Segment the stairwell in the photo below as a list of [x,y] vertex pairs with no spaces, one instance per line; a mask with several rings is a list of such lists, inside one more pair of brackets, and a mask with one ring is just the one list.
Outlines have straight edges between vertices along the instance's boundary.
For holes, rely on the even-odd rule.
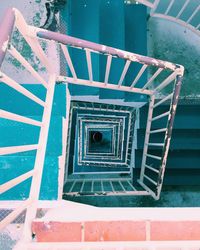
[[[190,247],[192,243],[195,250],[199,242],[192,242],[200,239],[199,231],[200,221],[197,209],[180,210],[160,209],[140,209],[100,208],[63,201],[57,203],[54,209],[49,209],[43,217],[34,219],[31,223],[32,241],[28,243],[24,241],[17,244],[16,249],[48,249],[50,241],[52,249],[103,249],[148,249],[150,241],[155,249],[163,249],[163,247],[180,247]],[[183,102],[178,108],[167,166],[165,186],[188,186],[197,185],[200,173],[199,165],[199,104],[187,104]],[[64,93],[69,85],[62,84],[56,86],[53,105],[53,110],[47,147],[47,153],[44,166],[44,173],[40,193],[40,199],[57,199],[58,189],[59,156],[63,153],[62,144],[62,119],[66,112],[66,97]],[[148,107],[143,105],[146,100],[143,95],[118,91],[116,95],[113,89],[104,89],[70,85],[69,87],[74,100],[88,98],[102,100],[108,99],[116,105],[115,101],[123,103],[125,107],[132,102],[136,108],[140,107],[137,130],[137,144],[135,148],[136,159],[134,173],[134,180],[138,180],[141,163],[147,117]],[[11,169],[16,166],[16,159],[23,163],[34,159],[35,155],[27,153],[21,155],[2,157],[2,170],[5,174],[2,178],[2,182],[19,175],[21,170],[26,171],[30,169],[29,165],[15,172]],[[77,72],[83,79],[87,75],[91,79],[90,64],[90,51],[86,50],[87,64],[85,69],[78,64],[82,56],[73,48],[69,50]],[[30,182],[24,182],[4,194],[1,199],[24,199],[28,197]],[[9,140],[20,141],[21,136],[16,137],[18,131],[28,132],[26,129],[16,123],[2,122],[1,126],[11,136],[10,128],[16,127],[14,134]],[[162,132],[157,134],[149,146],[149,154],[158,155],[162,152],[156,146],[163,146]],[[33,117],[37,120],[41,119],[38,109],[33,108],[30,114],[30,104],[20,98],[19,99],[25,110],[21,115],[28,117]],[[10,108],[12,112],[21,113],[21,107],[16,105],[18,97],[13,95],[13,103],[8,99],[1,104],[3,109]],[[128,24],[129,18],[133,13],[131,10],[132,6],[127,6],[127,10],[120,12],[119,20],[126,20],[125,28]],[[93,58],[94,62],[94,67],[97,71],[99,79],[101,78],[101,68],[105,62]],[[40,97],[44,98],[42,90],[38,86],[24,86]],[[158,116],[166,111],[166,105],[160,105],[153,115]],[[153,123],[153,130],[160,129],[163,125],[164,118]],[[29,130],[24,143],[29,139],[34,140],[37,132]],[[114,68],[114,72],[122,72],[126,63],[118,64]],[[130,39],[124,46],[131,51],[132,35]],[[2,85],[1,95],[6,96],[9,91]],[[147,76],[145,73],[138,83],[140,88]],[[104,4],[100,6],[104,11],[108,11],[111,7]],[[113,6],[111,10],[115,10],[113,19],[120,6]],[[4,143],[14,143],[6,140],[5,133],[2,137]],[[116,192],[111,186],[112,196],[117,196]],[[135,78],[141,72],[136,67]],[[129,189],[135,186],[130,182],[128,191],[136,191]],[[101,38],[108,37],[101,29],[102,34]],[[129,82],[129,74],[127,74],[125,85]],[[145,190],[144,197],[151,193]],[[114,73],[111,78],[120,77]],[[119,182],[122,190],[125,184]],[[187,134],[190,139],[185,143]],[[153,178],[153,172],[147,176]],[[145,8],[141,7],[144,12],[146,17]],[[85,28],[89,25],[88,19]],[[128,13],[124,19],[124,13]],[[150,162],[150,168],[154,162]],[[110,25],[104,24],[111,29]],[[156,103],[160,102],[156,98]],[[73,6],[73,2],[69,3]]]

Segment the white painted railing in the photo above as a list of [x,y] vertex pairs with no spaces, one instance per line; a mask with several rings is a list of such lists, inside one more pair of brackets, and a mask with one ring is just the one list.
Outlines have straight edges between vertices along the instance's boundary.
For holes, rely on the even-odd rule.
[[[42,100],[1,71],[0,75],[1,77],[1,82],[7,85],[32,101],[43,107],[42,120],[39,121],[32,119],[10,112],[4,110],[0,110],[0,118],[11,120],[39,127],[40,129],[40,133],[37,144],[33,145],[27,145],[4,147],[0,147],[0,155],[4,155],[36,150],[36,156],[33,169],[5,183],[0,186],[0,192],[1,194],[32,177],[32,183],[29,198],[23,202],[20,206],[3,219],[0,224],[0,229],[2,229],[8,224],[12,222],[23,210],[27,209],[27,214],[30,214],[25,218],[34,218],[37,210],[37,206],[36,204],[39,198],[39,194],[43,170],[46,148],[52,107],[56,77],[50,65],[47,57],[37,41],[36,44],[28,35],[28,26],[17,10],[12,9],[8,11],[1,25],[1,31],[4,30],[1,34],[1,43],[0,60],[2,64],[6,51],[10,54],[24,66],[26,70],[30,72],[44,87],[46,90],[46,94],[45,101]],[[39,74],[14,47],[9,40],[11,36],[14,25],[16,26],[36,54],[41,61],[43,61],[49,70],[49,79],[47,83]],[[25,225],[28,225],[29,220],[28,219]],[[36,52],[34,50],[37,45]]]
[[[150,100],[143,156],[141,171],[141,175],[139,183],[145,189],[141,192],[146,191],[156,199],[159,198],[163,180],[171,136],[172,128],[175,114],[184,70],[182,66],[124,51],[98,44],[53,32],[48,31],[27,25],[24,19],[19,11],[15,9],[9,9],[0,28],[0,67],[4,59],[6,52],[10,53],[14,57],[43,85],[46,90],[46,97],[44,101],[39,98],[9,77],[5,73],[1,72],[1,81],[30,99],[34,102],[43,107],[43,116],[40,122],[7,111],[1,110],[0,117],[25,123],[40,127],[40,133],[37,145],[29,145],[0,148],[1,155],[32,150],[37,150],[34,169],[0,186],[0,189],[2,193],[32,176],[32,181],[29,198],[20,206],[5,218],[0,224],[0,230],[8,224],[12,222],[22,211],[26,209],[26,218],[24,228],[24,239],[31,242],[31,222],[35,218],[38,204],[42,176],[47,142],[55,85],[56,81],[61,82],[68,85],[68,83],[95,87],[146,95]],[[14,25],[17,28],[31,48],[34,53],[45,67],[48,74],[48,81],[45,81],[12,45],[11,36]],[[47,56],[40,45],[39,41],[40,39],[59,44],[64,54],[72,76],[55,75],[53,64]],[[79,63],[87,65],[88,75],[88,79],[82,79],[77,75],[69,49],[71,46],[74,49],[81,49],[85,56],[85,61]],[[94,72],[92,58],[92,53],[99,53],[107,58],[107,63],[105,69],[105,82],[94,80]],[[110,83],[109,80],[111,70],[112,58],[119,58],[124,61],[124,67],[117,83]],[[161,156],[155,156],[148,153],[149,147],[153,145],[150,141],[150,134],[161,132],[165,132],[162,143],[154,143],[154,146],[161,147]],[[130,84],[125,86],[124,80],[128,70],[133,62],[140,65],[140,69]],[[156,71],[144,84],[142,88],[137,85],[139,80],[151,66]],[[162,119],[163,117],[167,118],[166,127],[155,130],[151,130],[151,125],[155,120]],[[154,115],[154,109],[162,103],[168,101],[168,109],[167,113]],[[160,101],[156,101],[155,96],[163,96],[162,92],[169,84],[173,84],[173,92]],[[159,161],[157,171],[153,165],[149,166],[146,162],[149,157]],[[146,173],[147,167],[158,174],[157,178],[154,180]],[[164,72],[168,74],[164,81],[156,83],[156,79]],[[145,178],[155,186],[155,190],[145,182]],[[67,110],[69,111],[70,99],[69,97]],[[64,156],[60,161],[63,167]],[[60,176],[61,181],[63,182],[63,176]],[[66,138],[68,133],[63,133]],[[66,141],[65,137],[62,141]],[[70,95],[68,90],[67,95]]]
[[[150,14],[151,17],[155,17],[168,20],[177,23],[182,26],[190,30],[200,36],[200,2],[199,0],[193,1],[195,0],[184,0],[183,2],[179,0],[171,0],[167,1],[163,0],[138,0],[137,2],[141,3],[141,4],[145,5],[151,9]],[[162,11],[159,10],[159,7],[161,7]],[[185,13],[187,13],[187,16],[184,16]],[[171,10],[176,9],[175,12]]]

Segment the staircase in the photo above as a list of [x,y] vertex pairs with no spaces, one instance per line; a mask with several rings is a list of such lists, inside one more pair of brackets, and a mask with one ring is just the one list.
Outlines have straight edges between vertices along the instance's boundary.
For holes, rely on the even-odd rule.
[[[92,1],[88,0],[79,2],[70,0],[66,3],[65,7],[61,13],[62,18],[62,22],[66,24],[67,29],[61,31],[71,36],[92,41],[96,43],[103,44],[123,50],[143,55],[147,55],[147,9],[145,5],[125,4],[124,0],[112,1],[102,0]],[[106,81],[115,84],[119,81],[120,77],[125,65],[123,61],[112,57],[107,61],[105,57],[92,54],[93,68],[93,79],[102,82]],[[73,86],[71,88],[71,94],[77,96],[77,93],[84,95],[98,96],[99,100],[109,100],[129,102],[139,102],[143,103],[147,100],[145,95],[136,95],[133,93],[120,91],[116,91],[114,95],[109,89],[94,89],[81,86]],[[121,77],[121,82],[125,86],[129,86],[130,82],[136,77],[139,72],[140,68],[137,63],[132,63],[131,65],[127,65],[124,72],[124,79]],[[76,51],[72,49],[72,59],[77,73],[83,78],[88,77],[87,72],[87,65],[81,65],[77,62],[85,57],[80,51]],[[137,85],[141,87],[143,83],[147,80],[147,73],[145,70],[138,81]],[[105,69],[107,62],[110,63],[110,67],[109,79],[105,79]],[[138,29],[138,22],[140,25],[140,29]]]
[[[0,226],[1,230],[10,223],[26,209],[26,215],[22,240],[15,249],[48,249],[50,241],[52,249],[80,249],[84,246],[88,249],[93,249],[95,241],[95,249],[135,249],[132,247],[147,247],[150,241],[156,249],[168,246],[174,246],[180,242],[180,246],[196,246],[194,240],[199,240],[199,217],[191,210],[184,211],[189,219],[185,222],[185,214],[178,216],[179,210],[175,219],[173,211],[166,211],[157,210],[153,216],[147,216],[151,211],[142,211],[142,215],[138,209],[112,209],[99,208],[63,201],[56,203],[55,209],[49,210],[43,218],[38,219],[39,199],[48,192],[50,199],[56,199],[56,191],[61,197],[64,181],[65,163],[70,157],[70,145],[69,140],[71,133],[78,128],[71,126],[70,108],[74,101],[86,107],[86,111],[81,113],[80,117],[88,116],[88,109],[94,115],[94,109],[103,109],[98,105],[104,105],[104,110],[113,107],[109,112],[113,116],[114,111],[125,113],[129,108],[139,112],[137,131],[135,129],[129,144],[133,145],[134,136],[137,132],[138,138],[137,147],[129,147],[131,156],[135,155],[134,159],[127,157],[128,161],[121,167],[128,169],[128,178],[117,172],[117,178],[112,179],[116,173],[110,172],[109,178],[86,179],[82,176],[70,174],[66,180],[65,193],[73,195],[108,195],[131,195],[152,196],[155,200],[159,199],[162,187],[176,109],[184,70],[182,66],[91,42],[37,28],[27,25],[19,11],[11,8],[7,13],[2,28],[5,32],[1,43],[6,45],[6,49],[0,51],[0,62],[2,62],[6,52],[10,53],[33,75],[44,85],[45,96],[35,95],[39,88],[29,86],[31,92],[2,72],[1,77],[2,82],[34,101],[34,105],[44,106],[39,112],[33,108],[36,120],[26,116],[27,104],[22,102],[18,109],[9,111],[1,110],[0,118],[33,125],[42,128],[38,133],[38,142],[20,146],[3,145],[0,150],[1,154],[23,153],[21,162],[32,160],[34,167],[26,173],[18,177],[10,179],[8,173],[6,182],[1,185],[1,192],[3,193],[13,188],[31,177],[31,186],[25,188],[27,196],[24,202],[1,221]],[[44,81],[29,63],[15,51],[9,39],[14,25],[19,29],[26,41],[40,60],[44,64],[49,75],[49,82]],[[65,75],[56,75],[49,59],[40,45],[40,39],[57,43],[67,63],[69,74]],[[119,78],[114,83],[110,82],[109,76],[115,76],[111,65],[114,60],[122,60]],[[199,125],[198,120],[185,127],[182,120],[176,122],[175,132],[181,134],[183,129],[193,129]],[[84,103],[79,100],[80,96],[73,97],[76,91],[86,97],[87,90],[92,98],[98,98],[99,102],[90,101],[86,99]],[[116,105],[112,99],[110,105],[105,99],[105,90],[119,100]],[[132,80],[128,82],[128,70],[132,68],[132,64],[138,64]],[[99,72],[100,65],[104,70],[103,78],[94,79]],[[105,65],[96,63],[95,58],[104,57]],[[96,157],[92,163],[93,168],[101,167]],[[26,158],[26,151],[37,150],[36,155],[30,155]],[[169,170],[174,167],[176,172],[180,165],[174,165],[169,161]],[[157,77],[164,73],[164,81],[156,81]],[[179,153],[178,144],[175,140],[173,149]],[[147,77],[146,73],[151,66],[153,74]],[[14,107],[6,101],[3,108]],[[166,96],[165,88],[171,86],[171,90]],[[23,105],[25,109],[24,113],[17,114]],[[130,96],[125,93],[131,94],[133,103],[129,106]],[[166,212],[169,216],[167,220],[162,220]],[[112,168],[111,160],[105,167]],[[53,143],[56,151],[51,155],[54,150],[50,148]],[[86,183],[90,186],[89,191],[85,189]],[[74,60],[78,54],[82,60]],[[77,183],[79,183],[78,191],[74,190]],[[192,114],[197,115],[198,106]],[[167,182],[172,183],[172,178],[168,177]],[[81,162],[81,167],[87,167],[84,162]],[[49,156],[45,151],[50,147]],[[52,155],[51,165],[48,161]],[[187,115],[191,115],[189,107]],[[135,167],[134,176],[131,172]],[[91,123],[98,121],[97,117]],[[14,197],[12,192],[8,197]],[[114,96],[117,91],[120,95]],[[12,157],[11,162],[16,164]],[[47,242],[42,245],[38,242]],[[27,139],[22,143],[28,143]],[[22,191],[20,185],[20,196]],[[27,129],[27,133],[32,131]],[[181,115],[178,119],[182,119]]]
[[[180,104],[177,109],[177,115],[175,120],[171,143],[167,164],[165,177],[164,182],[165,186],[177,186],[181,187],[188,186],[199,186],[200,172],[200,156],[199,152],[200,148],[200,137],[199,128],[200,122],[199,118],[200,106],[198,100],[180,100]],[[146,122],[145,115],[148,111],[147,107],[142,107],[140,115],[140,127],[137,134],[138,142],[138,147],[136,151],[137,159],[142,159],[138,156],[142,154],[144,135],[145,137],[145,132]],[[162,132],[161,132],[154,135],[153,142],[161,142],[162,138]],[[136,161],[136,167],[135,174],[139,175],[139,169],[142,161]],[[152,154],[159,155],[159,148],[151,146]],[[152,128],[157,129],[162,125],[158,123]],[[160,108],[164,113],[165,110],[165,105],[161,105]]]

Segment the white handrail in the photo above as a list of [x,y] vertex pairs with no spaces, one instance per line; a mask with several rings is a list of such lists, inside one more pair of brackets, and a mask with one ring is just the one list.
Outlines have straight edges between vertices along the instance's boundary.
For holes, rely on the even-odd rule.
[[0,155],[4,155],[18,153],[23,152],[30,151],[38,149],[38,144],[34,144],[32,145],[15,146],[5,147],[0,147]]
[[30,170],[32,171],[26,172],[26,173],[19,176],[1,185],[0,186],[0,194],[1,194],[12,188],[17,185],[29,178],[33,176],[34,172],[34,170]]
[[41,122],[33,119],[18,115],[18,114],[13,113],[0,109],[0,118],[2,118],[11,120],[19,122],[28,124],[36,126],[40,126],[39,127],[43,124]]
[[[43,117],[42,119],[43,125],[40,131],[39,141],[38,143],[40,150],[37,151],[34,167],[34,170],[38,173],[33,176],[31,186],[29,197],[30,199],[34,201],[34,202],[38,201],[39,197],[41,184],[44,165],[46,149],[47,145],[48,135],[51,115],[53,103],[54,91],[56,82],[55,81],[55,75],[50,75],[48,84],[49,86],[47,94],[45,103],[46,103],[44,110]],[[24,233],[25,237],[31,239],[30,222],[35,218],[37,210],[37,205],[38,204],[34,203],[36,205],[34,205],[27,210],[27,213],[24,228]]]
[[18,216],[31,204],[32,204],[32,202],[29,198],[28,200],[23,201],[23,203],[18,207],[14,210],[6,217],[0,222],[0,231],[2,230],[9,224]]
[[35,102],[42,106],[46,106],[45,105],[44,101],[43,101],[26,89],[21,85],[9,77],[5,74],[1,72],[0,74],[0,78],[2,82],[3,82],[9,86],[25,96]]

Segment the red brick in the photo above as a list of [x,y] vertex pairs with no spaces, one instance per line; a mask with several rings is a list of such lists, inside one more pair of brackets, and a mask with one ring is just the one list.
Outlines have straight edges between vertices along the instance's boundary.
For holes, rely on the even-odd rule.
[[164,240],[200,240],[200,221],[190,221],[174,222],[176,221],[170,222],[161,221],[159,222],[151,222],[151,240],[159,240],[157,241]]
[[142,222],[132,221],[112,221],[108,222],[96,221],[94,222],[85,222],[85,241],[141,241],[146,240],[145,222],[141,221]]
[[77,222],[47,222],[49,223],[41,222],[33,222],[32,225],[32,231],[36,236],[36,240],[39,242],[66,242],[70,241],[73,242],[77,242],[81,241],[81,223]]

